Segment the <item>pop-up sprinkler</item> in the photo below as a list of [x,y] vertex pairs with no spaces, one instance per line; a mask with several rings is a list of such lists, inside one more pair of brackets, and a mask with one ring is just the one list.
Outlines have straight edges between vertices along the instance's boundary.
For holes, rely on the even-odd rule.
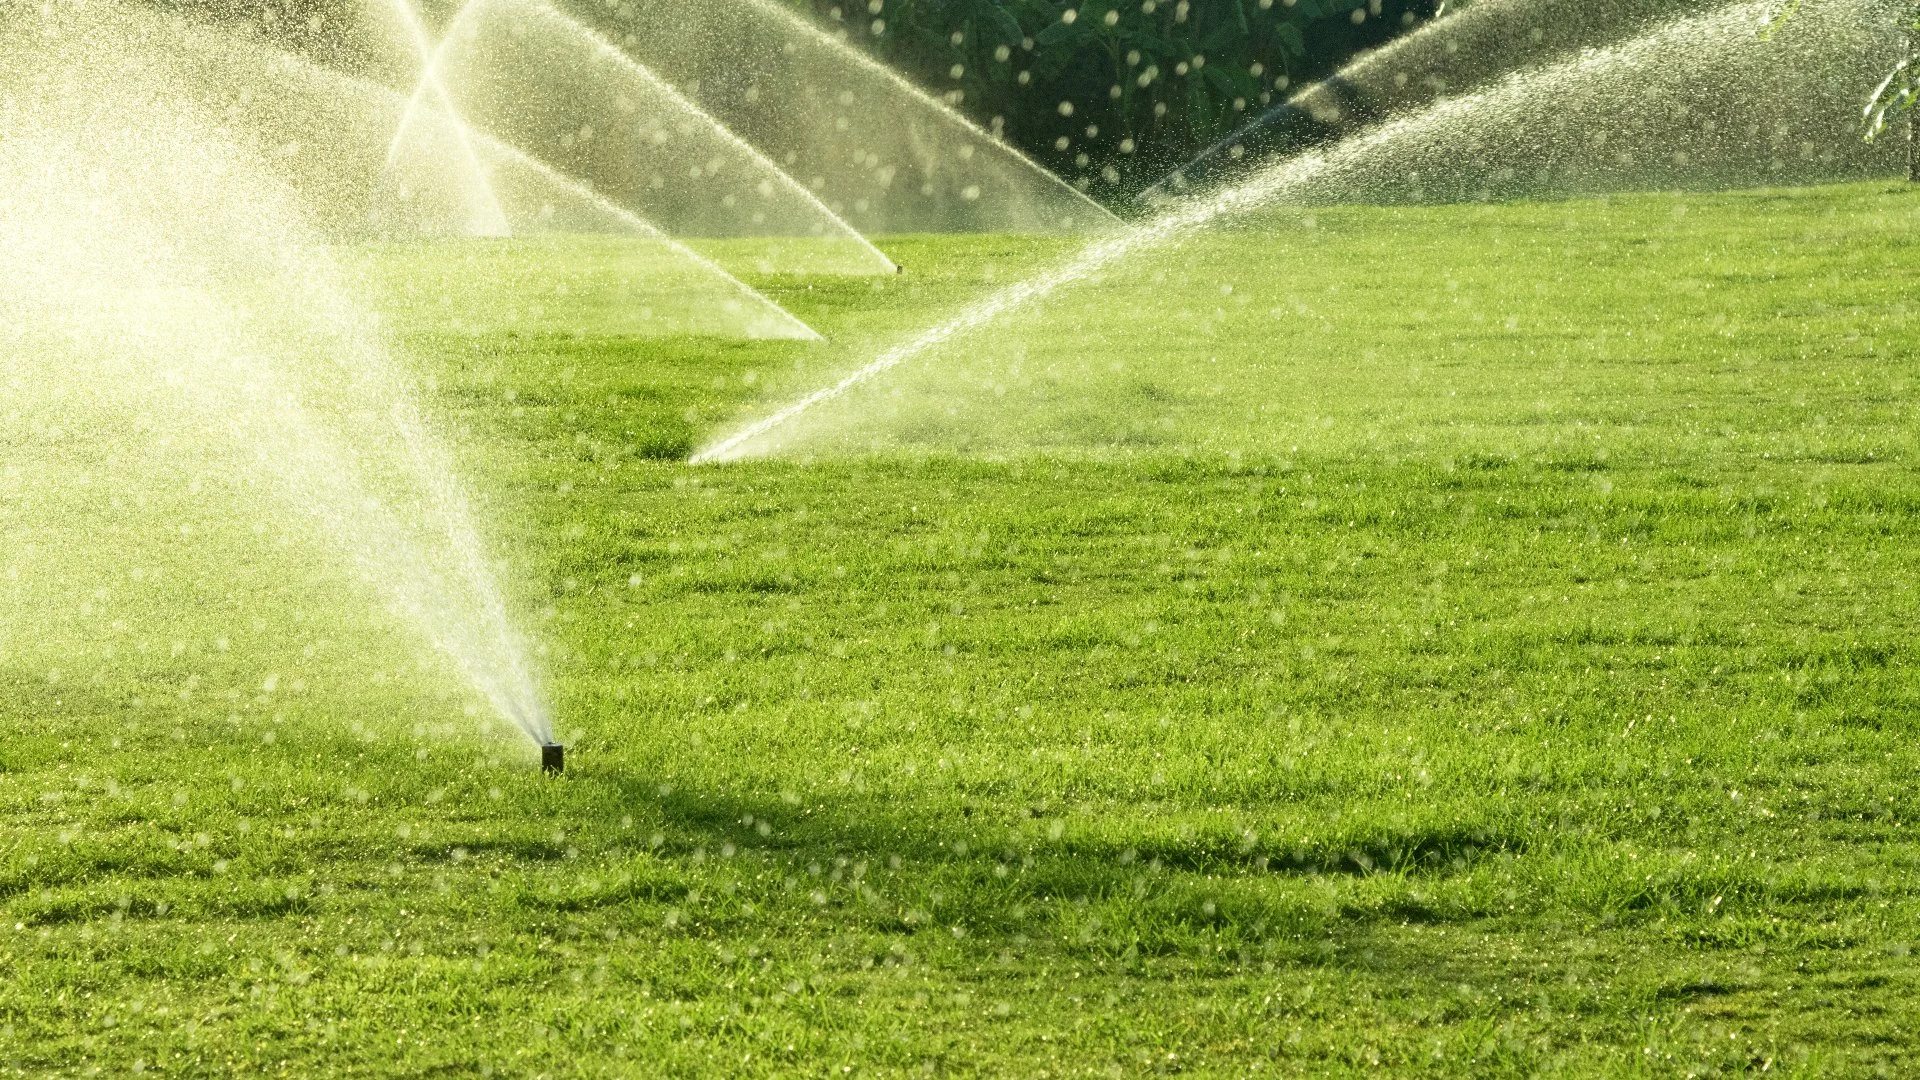
[[558,775],[564,772],[565,758],[565,745],[554,743],[541,745],[541,765],[544,772],[550,775]]

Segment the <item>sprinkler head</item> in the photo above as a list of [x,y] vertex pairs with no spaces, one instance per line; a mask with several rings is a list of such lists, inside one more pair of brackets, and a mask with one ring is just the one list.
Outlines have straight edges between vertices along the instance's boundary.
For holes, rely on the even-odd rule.
[[541,745],[541,765],[544,772],[550,775],[558,775],[564,772],[565,754],[565,747],[559,743]]

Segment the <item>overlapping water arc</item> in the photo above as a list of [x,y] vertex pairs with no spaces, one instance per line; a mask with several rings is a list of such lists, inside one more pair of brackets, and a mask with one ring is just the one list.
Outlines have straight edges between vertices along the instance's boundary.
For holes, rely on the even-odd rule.
[[1338,142],[1376,124],[1461,93],[1473,92],[1496,78],[1588,48],[1599,47],[1651,31],[1664,21],[1712,10],[1724,0],[1474,0],[1470,3],[1443,5],[1441,15],[1406,34],[1357,57],[1326,78],[1304,85],[1210,146],[1137,196],[1145,206],[1161,205],[1181,195],[1215,188],[1247,176],[1274,158]]
[[[818,335],[735,276],[738,268],[877,275],[897,269],[847,218],[926,225],[939,204],[960,208],[939,223],[951,228],[1097,227],[1105,213],[994,139],[873,74],[870,62],[809,37],[791,50],[893,95],[895,126],[913,129],[914,160],[889,160],[901,146],[858,147],[859,179],[793,176],[806,155],[739,136],[684,86],[660,76],[606,34],[544,0],[472,0],[435,26],[406,0],[377,0],[290,26],[241,25],[226,5],[89,2],[51,8],[0,1],[0,239],[10,271],[0,290],[8,340],[22,359],[6,391],[22,416],[86,417],[40,429],[109,432],[134,408],[189,460],[228,462],[279,509],[244,503],[330,551],[414,639],[431,647],[497,716],[543,744],[554,737],[548,708],[452,457],[425,420],[372,306],[395,332],[496,330],[502,317],[541,330],[542,297],[601,288],[603,330],[805,339]],[[767,34],[795,36],[797,22],[763,5],[745,8]],[[83,537],[89,530],[52,517],[22,526]],[[916,217],[885,209],[910,186]],[[48,605],[10,604],[10,625]],[[541,236],[607,236],[542,248]],[[45,467],[58,472],[69,455],[49,453]]]
[[[12,359],[8,392],[20,415],[63,417],[71,433],[59,447],[17,441],[11,451],[54,472],[85,469],[95,457],[112,462],[122,445],[91,446],[88,438],[113,439],[130,417],[163,436],[164,456],[119,478],[125,485],[164,483],[169,470],[191,464],[214,474],[252,477],[242,512],[291,530],[340,559],[361,588],[453,669],[497,715],[539,742],[552,738],[549,714],[483,544],[468,497],[383,342],[283,187],[206,123],[180,112],[144,71],[121,69],[80,95],[42,86],[9,103],[0,155],[0,246],[10,272],[0,282],[1,333]],[[114,536],[124,519],[88,523],[87,511],[74,511],[86,528],[47,513],[19,523],[22,531]],[[94,573],[98,558],[69,541],[55,573]],[[7,622],[48,617],[53,604],[8,604]]]
[[[472,279],[431,287],[431,266],[485,267],[506,292],[536,291],[561,260],[501,266],[502,239],[554,232],[606,232],[647,250],[651,288],[713,318],[693,331],[798,338],[812,333],[731,274],[747,258],[754,267],[882,274],[892,267],[850,222],[912,220],[950,205],[953,225],[1016,229],[1097,219],[1082,198],[936,110],[924,128],[951,140],[911,161],[901,151],[842,145],[850,171],[814,175],[803,146],[763,149],[708,97],[719,78],[696,62],[671,79],[630,55],[630,45],[541,0],[474,0],[433,32],[402,0],[381,0],[389,56],[354,73],[289,54],[283,44],[142,10],[99,4],[52,16],[21,8],[24,24],[51,17],[64,45],[12,34],[8,50],[39,59],[0,78],[38,71],[66,98],[32,117],[10,104],[14,146],[104,112],[212,117],[165,139],[122,124],[93,132],[100,161],[68,160],[72,176],[123,173],[129,182],[93,194],[125,209],[126,234],[192,257],[164,265],[100,236],[99,258],[73,259],[19,240],[11,259],[50,293],[95,300],[98,318],[77,316],[15,291],[13,328],[51,360],[120,327],[119,354],[190,355],[189,327],[151,299],[170,296],[180,311],[264,311],[267,317],[200,322],[222,330],[218,356],[273,394],[241,399],[216,389],[211,370],[190,366],[182,412],[220,416],[226,442],[249,447],[282,500],[301,507],[400,620],[438,648],[499,714],[542,741],[550,726],[472,514],[448,466],[369,323],[356,317],[351,252],[325,242],[367,234],[470,242],[455,258],[431,252],[380,291],[406,298],[394,322],[420,324]],[[1855,68],[1877,76],[1886,47],[1872,0],[1839,0],[1814,7],[1773,47],[1755,41],[1763,4],[1717,8],[1394,117],[1317,152],[1265,166],[1234,187],[1175,205],[1147,225],[1102,236],[1057,270],[1005,289],[857,365],[845,376],[703,449],[697,462],[829,444],[834,433],[875,422],[861,394],[992,328],[1017,336],[1008,318],[1095,278],[1139,271],[1146,257],[1212,225],[1279,202],[1428,200],[1825,178],[1893,171],[1824,118],[1856,112]],[[213,167],[258,189],[250,199],[177,201],[192,217],[142,192],[179,192],[179,176]],[[308,354],[358,358],[344,400],[309,365]],[[833,58],[817,42],[767,21],[777,55]],[[254,283],[325,264],[338,270],[263,295]],[[792,241],[754,256],[706,242],[771,236]],[[285,297],[327,295],[329,316],[317,325]],[[270,435],[256,421],[289,396],[298,406]],[[19,184],[62,214],[81,216],[52,189]],[[751,86],[725,95],[727,110],[756,99]],[[481,313],[447,320],[454,330],[482,329]],[[34,205],[15,198],[13,224],[34,219]],[[384,511],[356,516],[340,507],[372,502]],[[516,78],[530,71],[551,79],[527,89]],[[367,415],[389,418],[368,432],[355,427]],[[107,403],[110,378],[89,383]],[[153,315],[131,326],[116,311]]]
[[[180,30],[160,25],[171,19],[287,54],[408,96],[403,118],[392,126],[381,177],[359,179],[365,189],[412,201],[412,206],[379,205],[369,217],[379,235],[502,238],[556,230],[540,205],[521,213],[496,158],[532,162],[622,213],[618,233],[638,223],[699,250],[727,272],[889,273],[898,269],[867,237],[867,231],[1079,231],[1112,228],[1117,220],[1086,196],[865,55],[776,4],[755,0],[720,0],[684,9],[560,5],[544,0],[465,0],[428,15],[411,0],[357,0],[324,8],[304,25],[254,23],[231,6],[193,0],[165,8],[100,0],[91,10],[145,12],[162,37]],[[342,144],[338,134],[274,122],[272,94],[228,95],[223,103],[241,127],[258,120],[263,144]],[[344,202],[335,190],[318,201],[322,220]],[[330,222],[329,236],[353,237],[352,219]],[[711,245],[723,237],[767,240],[758,245]],[[200,64],[202,82],[218,83],[218,72]]]
[[[558,170],[580,180],[671,234],[707,237],[789,235],[811,239],[804,270],[889,275],[898,267],[808,188],[613,43],[544,0],[470,0],[450,22],[426,69],[430,79],[450,84],[468,120],[509,144],[542,148]],[[525,72],[568,73],[527,79]]]
[[[1158,307],[1109,311],[1089,281],[1144,283],[1160,254],[1205,231],[1285,204],[1446,202],[1682,188],[1716,189],[1900,175],[1904,149],[1861,141],[1858,106],[1902,49],[1895,9],[1883,0],[1834,0],[1809,6],[1777,35],[1763,35],[1777,9],[1769,3],[1734,3],[1647,25],[1644,8],[1628,4],[1619,18],[1582,23],[1601,37],[1620,29],[1627,36],[1549,55],[1537,66],[1509,70],[1496,60],[1476,61],[1480,85],[1450,98],[1427,86],[1404,109],[1314,149],[1248,162],[1240,179],[1204,193],[1170,194],[1161,213],[1143,225],[1093,243],[1047,272],[995,291],[952,316],[853,365],[844,375],[730,431],[692,455],[696,465],[778,453],[809,454],[908,446],[946,452],[984,444],[999,454],[1029,445],[1064,448],[1062,403],[1096,400],[1105,369],[1083,353],[1094,329],[1115,320],[1162,318]],[[1018,383],[1004,378],[948,379],[949,370],[995,366],[1077,372],[1049,396],[985,398],[980,388]],[[1404,46],[1356,66],[1369,79],[1393,88],[1418,56],[1451,57],[1439,22]],[[1061,306],[1040,316],[1033,308],[1055,300]],[[1087,335],[1057,332],[1084,323]]]

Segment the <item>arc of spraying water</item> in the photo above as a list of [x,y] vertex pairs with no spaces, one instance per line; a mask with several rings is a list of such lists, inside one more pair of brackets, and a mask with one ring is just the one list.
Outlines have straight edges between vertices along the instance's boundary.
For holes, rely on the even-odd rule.
[[[763,294],[695,250],[678,241],[650,221],[617,204],[588,185],[482,129],[468,127],[469,138],[477,140],[476,161],[480,148],[536,173],[544,179],[612,217],[635,232],[661,243],[674,253],[724,281],[752,303],[777,314],[778,319],[804,340],[823,340],[818,332]],[[390,89],[360,77],[347,75],[282,50],[275,55],[276,62],[292,67],[306,77],[326,80],[364,94],[392,98],[400,96]]]
[[475,219],[469,222],[469,233],[478,236],[504,237],[511,235],[511,229],[485,170],[472,144],[470,132],[439,75],[440,59],[444,53],[445,41],[436,47],[410,0],[388,0],[391,7],[406,29],[421,63],[421,75],[389,147],[385,167],[392,169],[428,93],[435,97],[449,121],[476,190],[482,200]]
[[[1311,103],[1318,97],[1341,94],[1350,85],[1362,82],[1373,71],[1393,62],[1401,52],[1418,47],[1426,38],[1446,29],[1444,4],[1433,18],[1412,32],[1363,54],[1333,74],[1303,86],[1205,148],[1198,154],[1134,196],[1140,205],[1149,205],[1174,197],[1196,168],[1202,168],[1244,146],[1249,138],[1277,124],[1287,115],[1311,111]],[[1499,4],[1502,0],[1482,0],[1487,5]]]
[[1007,287],[970,308],[892,348],[830,386],[818,390],[696,452],[689,464],[726,462],[750,456],[753,442],[821,405],[955,337],[978,328],[1003,315],[1042,300],[1062,288],[1087,279],[1125,256],[1163,246],[1218,218],[1272,204],[1294,190],[1363,158],[1371,151],[1398,138],[1431,130],[1511,96],[1533,92],[1558,76],[1600,68],[1648,41],[1693,42],[1702,28],[1755,26],[1770,9],[1766,0],[1749,3],[1732,3],[1708,15],[1672,20],[1658,30],[1609,48],[1587,50],[1575,59],[1513,74],[1494,88],[1441,101],[1422,113],[1376,125],[1322,152],[1304,154],[1268,166],[1249,179],[1208,196],[1177,205],[1149,223],[1092,246],[1052,273]]
[[1444,2],[1422,26],[1354,57],[1326,78],[1306,84],[1212,144],[1136,196],[1138,203],[1150,206],[1181,194],[1191,182],[1211,189],[1253,169],[1251,158],[1267,153],[1293,153],[1333,142],[1411,107],[1425,107],[1446,93],[1466,90],[1555,57],[1635,37],[1669,19],[1723,8],[1734,0],[1478,0],[1450,9]]
[[[1171,197],[1197,167],[1204,167],[1245,144],[1246,140],[1273,125],[1287,115],[1309,110],[1312,100],[1320,96],[1338,93],[1351,83],[1359,82],[1370,71],[1390,62],[1400,51],[1416,45],[1444,24],[1437,16],[1413,32],[1361,56],[1332,75],[1301,87],[1244,124],[1214,142],[1192,158],[1137,194],[1134,200],[1144,206]],[[1494,4],[1500,0],[1485,0]]]
[[1172,211],[1145,225],[1130,228],[1114,237],[1095,243],[1054,273],[1015,284],[891,349],[832,384],[799,399],[691,456],[689,464],[708,464],[745,458],[752,442],[825,403],[955,337],[978,328],[1003,315],[1042,300],[1065,286],[1085,279],[1128,254],[1158,246],[1221,215],[1264,203],[1286,184],[1299,181],[1293,173],[1318,168],[1318,157],[1295,162],[1284,178],[1269,177],[1222,193],[1209,200]]
[[[896,272],[899,266],[784,169],[681,93],[650,68],[634,59],[602,35],[543,0],[520,0],[524,7],[590,44],[598,55],[639,79],[684,111],[704,122],[730,146],[764,168],[789,192],[796,195],[849,236],[885,267],[887,272]],[[450,24],[435,59],[436,65],[459,31],[492,0],[468,0]]]
[[[841,397],[862,384],[958,336],[978,328],[1003,315],[1041,301],[1062,288],[1088,278],[1127,255],[1159,247],[1219,217],[1267,204],[1290,187],[1321,173],[1330,162],[1326,155],[1308,155],[1284,162],[1252,180],[1202,200],[1178,206],[1150,222],[1094,244],[1054,272],[1004,288],[979,303],[896,346],[832,384],[795,401],[690,456],[689,464],[712,464],[749,457],[751,443],[821,405]],[[1390,135],[1390,130],[1381,130],[1354,142],[1368,144]]]
[[14,62],[47,91],[22,103],[0,159],[0,247],[8,248],[9,276],[0,298],[10,325],[43,342],[18,358],[30,377],[36,360],[64,395],[94,387],[158,397],[152,404],[187,424],[194,446],[221,446],[255,462],[293,517],[304,517],[423,639],[443,652],[501,714],[537,741],[550,738],[550,720],[452,461],[432,431],[371,318],[352,300],[338,267],[306,225],[299,197],[187,95],[173,96],[171,84],[189,80],[191,63],[173,68],[168,50],[186,53],[205,42],[179,23],[121,18],[116,9],[80,25],[91,31],[155,30],[130,66],[92,65],[94,33],[74,34]]
[[630,228],[662,243],[675,253],[723,279],[747,298],[774,311],[801,339],[815,341],[825,340],[818,332],[767,297],[693,249],[674,239],[652,223],[612,201],[583,182],[574,179],[550,165],[480,130],[479,136],[487,141],[489,150],[507,157],[619,220]]
[[978,328],[1003,315],[1041,301],[1066,286],[1082,281],[1130,254],[1156,248],[1223,215],[1260,206],[1278,196],[1283,190],[1320,172],[1328,164],[1325,155],[1310,155],[1290,160],[1241,185],[1224,190],[1204,200],[1182,204],[1146,224],[1129,228],[1120,235],[1095,243],[1054,272],[1006,287],[979,303],[888,350],[832,385],[814,391],[690,456],[689,464],[710,464],[747,458],[753,442],[821,405],[841,397],[862,384],[958,336]]
[[948,122],[1003,152],[1021,165],[1063,191],[1101,219],[1119,225],[1120,219],[1105,207],[1008,143],[977,125],[963,114],[934,98],[895,70],[837,39],[792,9],[764,0],[744,0],[747,4],[766,16],[811,39],[823,47],[843,55],[857,67],[879,77],[920,102]]

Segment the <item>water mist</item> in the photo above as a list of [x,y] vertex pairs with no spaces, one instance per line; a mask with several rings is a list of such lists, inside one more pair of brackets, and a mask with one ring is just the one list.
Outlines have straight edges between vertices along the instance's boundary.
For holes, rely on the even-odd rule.
[[[217,456],[245,473],[262,517],[301,534],[348,569],[400,630],[432,649],[497,714],[537,743],[552,743],[551,720],[450,456],[430,430],[370,317],[354,305],[341,273],[304,222],[298,200],[262,162],[168,89],[180,78],[164,55],[143,55],[79,22],[56,20],[0,35],[6,74],[0,122],[0,333],[12,364],[5,393],[24,430],[107,431],[134,418],[183,454]],[[41,616],[15,609],[1,618],[17,633]]]
[[[1269,164],[1245,180],[1205,196],[1179,200],[1146,224],[1092,244],[1053,270],[1004,288],[860,364],[838,379],[728,433],[692,456],[696,464],[765,454],[916,447],[1067,450],[1075,442],[1068,416],[1108,399],[1115,377],[1092,353],[1101,333],[1137,317],[1165,321],[1159,305],[1108,307],[1109,296],[1150,281],[1169,249],[1266,208],[1350,202],[1456,201],[1688,187],[1719,188],[1895,175],[1903,164],[1901,148],[1865,145],[1858,134],[1858,106],[1900,46],[1887,5],[1876,0],[1848,0],[1807,8],[1774,39],[1761,38],[1771,5],[1749,2],[1666,23],[1636,38],[1512,76],[1486,88],[1372,128],[1325,149]],[[1045,355],[1031,355],[1017,314],[1054,331]],[[1037,316],[1032,309],[1077,285],[1075,304]],[[1167,370],[1161,381],[1215,382],[1212,372]],[[1062,326],[1082,326],[1084,333],[1059,335]],[[1006,388],[1025,384],[1033,390],[1017,396]]]

